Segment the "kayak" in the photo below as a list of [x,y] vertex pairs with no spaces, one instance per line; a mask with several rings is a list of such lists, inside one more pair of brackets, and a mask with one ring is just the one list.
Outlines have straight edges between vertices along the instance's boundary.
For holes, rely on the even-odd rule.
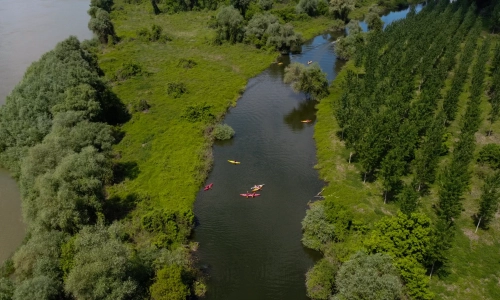
[[264,184],[260,184],[262,185],[256,185],[252,187],[251,188],[252,192],[255,192],[261,190],[263,188]]
[[233,164],[240,164],[240,162],[232,160],[229,160],[227,161]]
[[208,191],[208,190],[212,189],[213,183],[210,183],[210,184],[204,187],[204,191]]
[[242,193],[244,194],[239,194],[244,197],[249,198],[249,197],[252,198],[260,196],[260,194],[252,193]]
[[311,120],[303,120],[300,122],[305,123],[309,123],[313,121]]

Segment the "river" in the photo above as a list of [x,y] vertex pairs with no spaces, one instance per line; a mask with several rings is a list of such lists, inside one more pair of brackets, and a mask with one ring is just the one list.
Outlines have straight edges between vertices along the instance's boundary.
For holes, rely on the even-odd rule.
[[[319,253],[304,248],[301,243],[301,222],[305,215],[307,204],[326,184],[319,179],[314,166],[316,162],[316,150],[313,135],[316,109],[314,101],[306,100],[303,94],[294,93],[291,88],[283,83],[284,68],[291,62],[317,62],[328,76],[329,81],[333,80],[344,64],[336,59],[332,42],[337,38],[325,33],[304,44],[302,54],[281,57],[282,65],[274,64],[262,73],[248,82],[246,89],[236,107],[230,109],[223,121],[237,132],[231,141],[217,142],[213,145],[214,165],[206,183],[214,183],[211,191],[199,191],[195,205],[195,214],[197,219],[194,240],[201,245],[197,253],[198,265],[206,272],[208,280],[207,299],[307,299],[305,285],[305,274],[319,257]],[[238,195],[249,191],[254,184],[265,184],[260,197],[247,199]],[[383,19],[386,24],[405,17],[408,10],[386,14]],[[229,164],[227,160],[241,161],[240,165]],[[313,121],[307,124],[300,122],[308,119]]]
[[[5,98],[21,79],[27,67],[34,61],[39,59],[42,54],[54,48],[57,43],[71,35],[76,35],[80,40],[92,38],[92,34],[87,27],[89,17],[86,12],[89,6],[90,0],[2,0],[0,7],[0,106],[5,102]],[[19,191],[16,183],[6,171],[0,169],[0,263],[10,256],[15,249],[20,245],[24,237],[25,227],[22,222]]]

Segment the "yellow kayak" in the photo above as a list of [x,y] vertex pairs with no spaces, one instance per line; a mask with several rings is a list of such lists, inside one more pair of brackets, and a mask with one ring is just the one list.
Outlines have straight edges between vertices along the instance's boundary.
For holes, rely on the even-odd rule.
[[232,160],[229,160],[227,161],[233,164],[240,164],[240,162]]

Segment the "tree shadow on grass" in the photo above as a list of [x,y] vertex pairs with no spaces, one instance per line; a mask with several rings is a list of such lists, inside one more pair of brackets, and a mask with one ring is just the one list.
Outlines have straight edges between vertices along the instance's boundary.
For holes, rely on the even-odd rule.
[[109,222],[111,222],[122,219],[129,213],[136,208],[137,204],[140,200],[137,194],[133,193],[128,195],[124,197],[115,196],[106,200],[103,206],[103,212]]
[[113,183],[116,184],[122,182],[126,179],[132,180],[135,179],[139,175],[140,171],[137,163],[133,161],[129,162],[120,162],[115,164],[113,168]]

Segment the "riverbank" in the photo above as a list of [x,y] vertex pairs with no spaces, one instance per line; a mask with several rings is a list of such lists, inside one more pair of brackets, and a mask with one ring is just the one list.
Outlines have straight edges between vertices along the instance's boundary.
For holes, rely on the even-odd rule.
[[[349,69],[362,76],[364,70],[355,68],[354,62],[349,61],[331,85],[331,95],[318,104],[317,120],[314,137],[317,144],[318,162],[317,167],[321,176],[328,184],[323,193],[326,199],[332,200],[337,204],[350,208],[349,212],[353,214],[353,219],[368,227],[364,231],[374,228],[374,223],[386,216],[395,216],[399,206],[399,202],[384,204],[384,189],[380,178],[373,182],[363,183],[362,168],[358,162],[349,163],[350,152],[340,137],[341,129],[334,115],[334,103],[338,101],[343,92],[342,83],[345,80]],[[474,163],[470,188],[464,195],[463,205],[464,209],[459,218],[455,221],[457,228],[448,259],[449,263],[445,273],[433,276],[429,287],[437,299],[496,299],[500,293],[500,288],[497,281],[500,271],[494,260],[499,246],[500,224],[497,217],[487,230],[480,230],[474,234],[475,226],[473,216],[477,213],[485,167]],[[489,125],[487,118],[491,108],[487,97],[484,93],[481,100],[482,122],[476,136],[476,145],[475,158],[483,146],[488,143],[499,143],[500,122],[496,122],[492,128],[494,133],[491,137],[486,135]],[[347,249],[364,249],[364,237],[358,233],[353,233],[341,243],[334,243],[325,255],[330,259],[334,257],[343,262],[352,254]],[[419,211],[423,212],[435,222],[437,218],[433,209],[438,201],[438,181],[429,187],[429,193],[419,201],[421,206]],[[464,115],[471,85],[472,66],[464,88],[460,96],[458,116]],[[462,121],[458,118],[447,129],[449,140],[457,140],[459,136],[459,126]],[[440,94],[444,95],[449,90],[454,73],[451,71]],[[453,156],[449,153],[441,159],[441,166]],[[483,32],[482,37],[489,36],[498,42],[498,36],[490,36],[487,32]],[[491,84],[491,74],[488,70],[485,81]],[[490,60],[493,55],[493,49],[490,50]]]

